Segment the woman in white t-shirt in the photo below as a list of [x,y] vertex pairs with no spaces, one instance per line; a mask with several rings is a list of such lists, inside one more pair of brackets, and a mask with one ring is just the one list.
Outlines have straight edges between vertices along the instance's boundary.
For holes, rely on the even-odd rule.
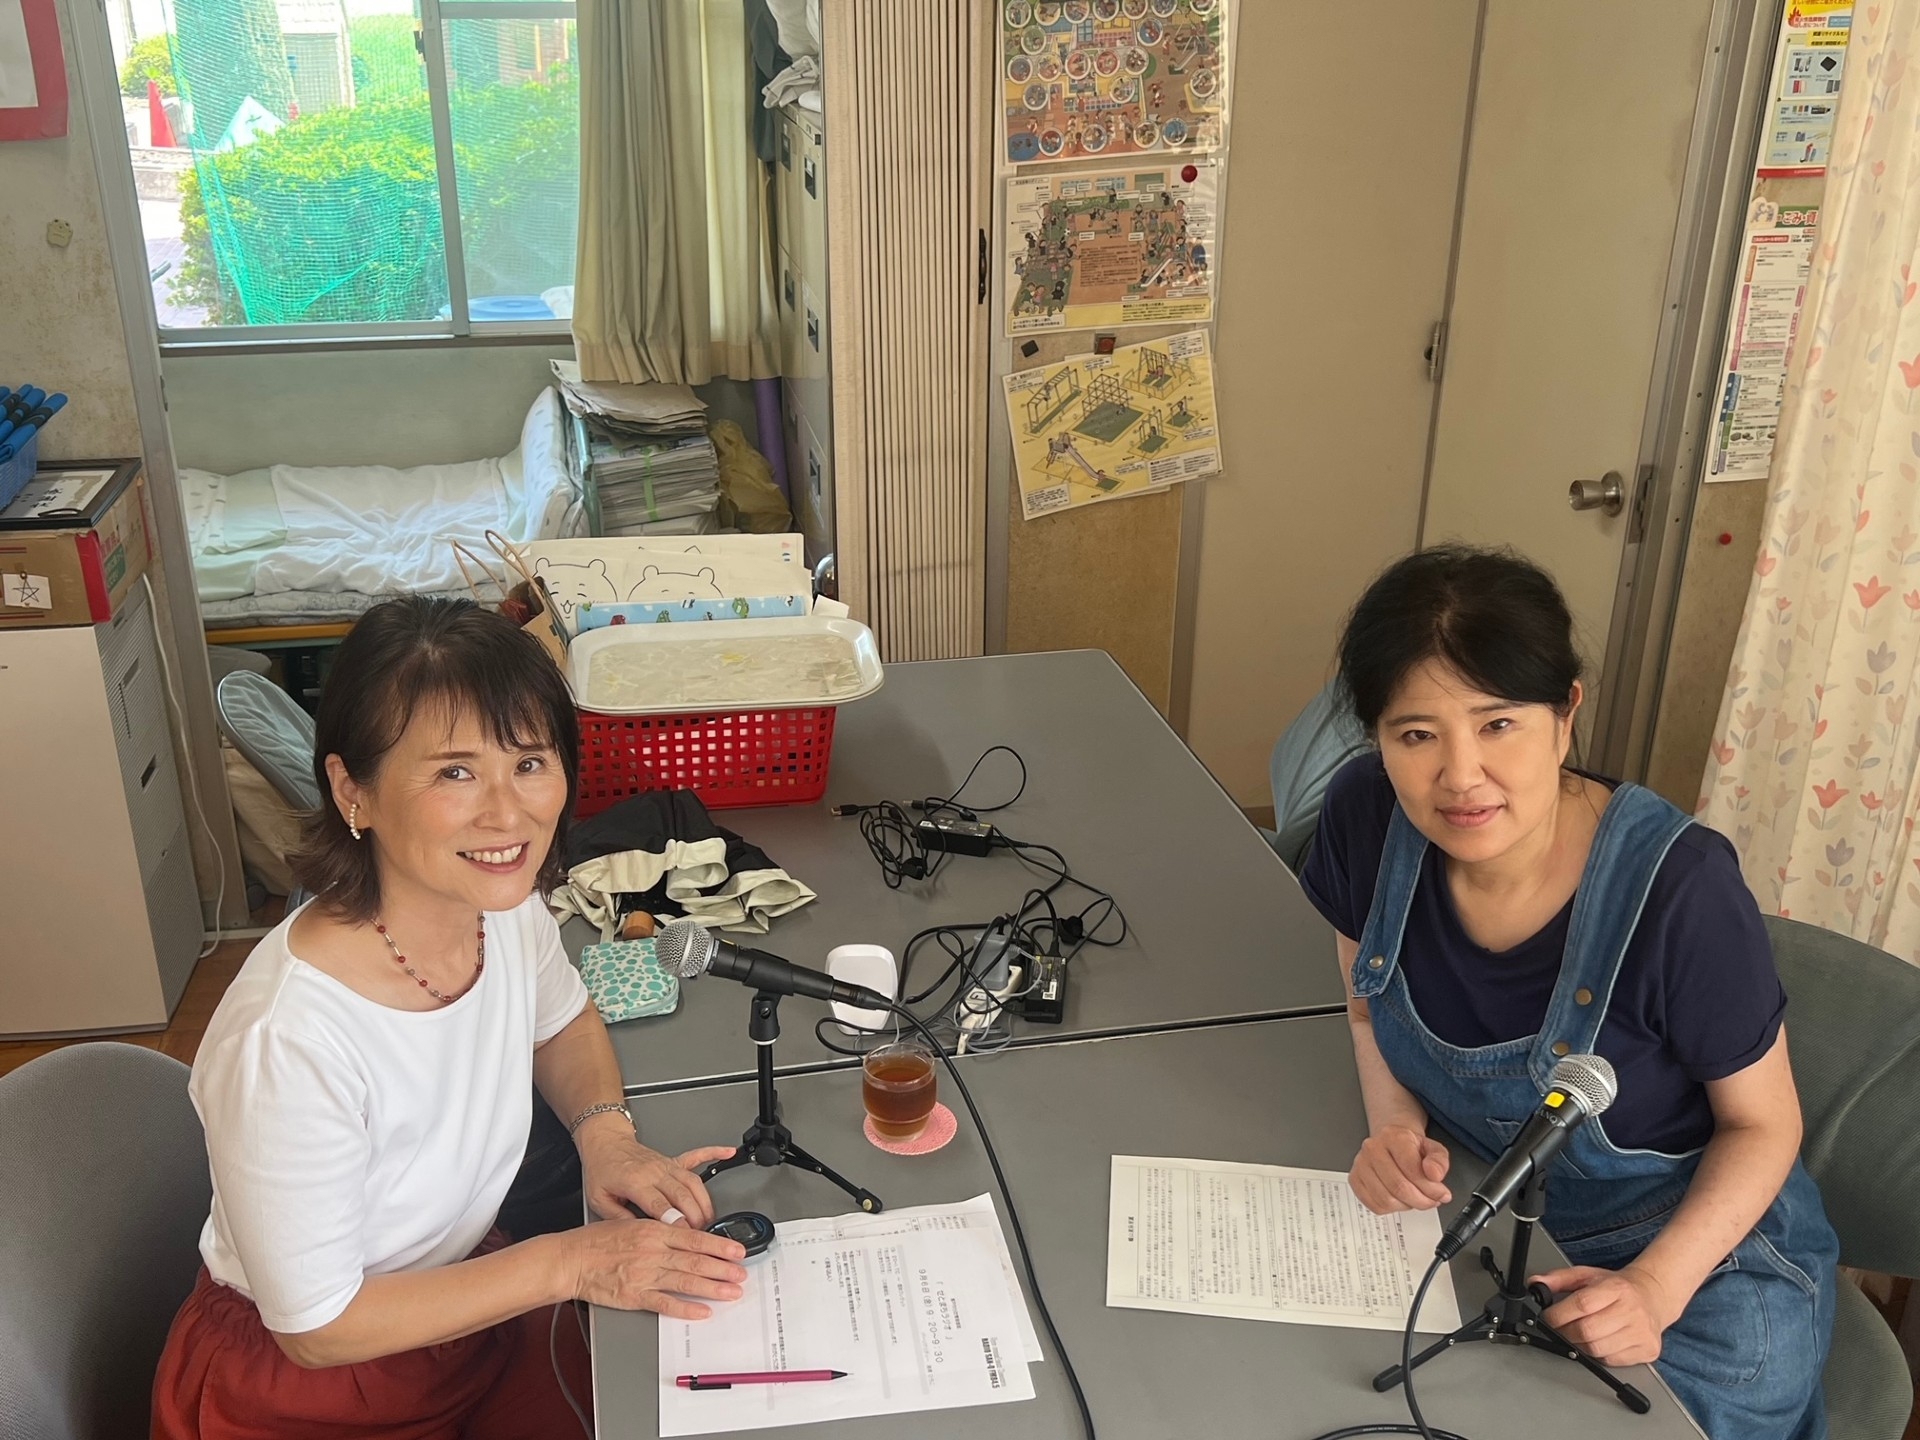
[[[215,1198],[200,1242],[206,1268],[172,1328],[156,1382],[153,1435],[177,1440],[320,1434],[392,1437],[549,1437],[579,1430],[557,1372],[584,1398],[587,1376],[579,1327],[558,1309],[574,1299],[695,1319],[742,1292],[741,1246],[704,1232],[713,1210],[695,1169],[732,1146],[667,1158],[642,1146],[622,1105],[621,1078],[606,1031],[569,963],[539,890],[554,881],[575,783],[577,726],[566,684],[540,646],[505,619],[470,604],[410,598],[371,609],[341,644],[318,714],[316,773],[331,800],[311,820],[295,872],[319,898],[290,916],[255,948],[215,1013],[195,1062],[190,1090],[206,1129]],[[526,1148],[534,1087],[574,1134],[596,1223],[511,1244],[494,1221]]]

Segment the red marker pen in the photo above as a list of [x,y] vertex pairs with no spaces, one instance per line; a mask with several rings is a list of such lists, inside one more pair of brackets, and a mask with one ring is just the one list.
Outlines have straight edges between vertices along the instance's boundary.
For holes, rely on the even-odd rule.
[[734,1385],[830,1381],[846,1377],[848,1372],[822,1369],[772,1372],[715,1373],[700,1375],[681,1375],[676,1377],[676,1385],[680,1388],[695,1391],[731,1389]]

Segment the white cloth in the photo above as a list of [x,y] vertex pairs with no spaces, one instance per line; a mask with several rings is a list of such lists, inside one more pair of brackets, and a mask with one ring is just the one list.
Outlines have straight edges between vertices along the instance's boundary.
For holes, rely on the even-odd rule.
[[599,927],[603,942],[617,938],[622,924],[621,896],[646,894],[665,880],[665,895],[689,917],[708,927],[754,934],[767,934],[771,921],[816,900],[816,892],[781,869],[745,870],[729,875],[724,837],[693,841],[671,840],[661,852],[638,850],[612,852],[575,865],[551,897],[551,906],[560,920],[578,916]]
[[775,22],[780,47],[791,57],[817,56],[821,53],[822,21],[820,0],[767,0],[768,10]]
[[512,911],[486,916],[487,964],[478,983],[456,1002],[433,1011],[411,1012],[380,1005],[297,958],[287,947],[291,916],[256,946],[216,1010],[193,1067],[189,1091],[207,1133],[214,1201],[199,1245],[211,1276],[251,1297],[268,1328],[285,1334],[315,1330],[340,1316],[368,1275],[433,1268],[464,1259],[488,1232],[524,1153],[531,1113],[533,1049],[572,1022],[588,1002],[587,990],[564,954],[556,924],[537,893]]
[[[791,101],[804,101],[804,96],[809,92],[817,93],[821,84],[821,72],[819,62],[816,57],[810,55],[801,57],[767,84],[762,91],[765,108],[778,109]],[[808,108],[818,109],[817,105]]]

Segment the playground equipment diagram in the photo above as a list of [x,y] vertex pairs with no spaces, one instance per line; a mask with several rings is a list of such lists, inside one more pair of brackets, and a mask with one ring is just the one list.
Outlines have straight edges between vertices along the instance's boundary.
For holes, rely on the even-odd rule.
[[1225,45],[1227,0],[1000,0],[1007,162],[1015,164],[1161,152],[1199,153],[1220,146],[1227,71]]
[[1217,473],[1220,467],[1217,414],[1207,333],[1194,330],[1118,348],[1110,354],[1078,356],[1006,376],[1004,384],[1024,518],[1137,494]]
[[1043,173],[1018,176],[1008,181],[1005,229],[1007,332],[1012,335],[1067,329],[1094,329],[1136,324],[1188,323],[1212,319],[1218,165],[1210,159],[1148,171],[1107,173]]

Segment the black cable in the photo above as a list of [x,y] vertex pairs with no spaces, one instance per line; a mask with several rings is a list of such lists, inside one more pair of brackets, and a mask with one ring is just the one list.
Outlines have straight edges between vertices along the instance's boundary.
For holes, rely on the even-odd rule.
[[1313,1440],[1342,1440],[1365,1435],[1414,1435],[1426,1440],[1467,1440],[1462,1436],[1449,1430],[1434,1430],[1429,1427],[1418,1405],[1413,1386],[1413,1344],[1418,1317],[1431,1284],[1445,1261],[1436,1255],[1417,1288],[1402,1337],[1400,1382],[1413,1424],[1383,1423],[1357,1425],[1323,1433]]
[[1021,798],[1028,783],[1028,770],[1022,756],[1010,746],[1001,744],[990,747],[978,757],[964,779],[948,796],[915,802],[915,807],[931,814],[948,808],[958,808],[956,802],[965,791],[984,761],[996,752],[1005,752],[1013,757],[1020,770],[1020,782],[1011,798],[993,805],[972,807],[969,817],[993,813],[1007,809]]
[[1030,1250],[1009,1185],[979,1110],[954,1060],[922,1021],[905,1007],[895,1006],[892,1012],[908,1021],[933,1046],[965,1103],[987,1156],[996,1184],[1005,1203],[1009,1223],[1014,1235],[1030,1291],[1046,1331],[1058,1355],[1071,1390],[1088,1440],[1097,1440],[1094,1422],[1082,1385],[1048,1308],[1034,1267]]
[[[1056,944],[1063,939],[1075,948],[1063,957],[1068,963],[1087,944],[1108,948],[1124,943],[1130,932],[1126,916],[1110,893],[1073,875],[1064,856],[1054,847],[1001,834],[997,837],[998,845],[1014,852],[1021,861],[1055,878],[1045,891],[1029,893],[1044,896],[1049,903],[1062,886],[1070,884],[1094,897],[1084,908],[1054,926],[1051,933]],[[1120,921],[1120,934],[1109,939],[1100,939],[1098,933],[1111,917]],[[1040,863],[1034,856],[1051,856],[1058,868]],[[1089,921],[1089,917],[1103,904],[1106,908],[1097,920]],[[1064,927],[1069,924],[1080,933],[1069,936]]]
[[[839,816],[858,815],[861,833],[889,888],[897,889],[906,881],[932,881],[943,867],[950,852],[941,851],[930,853],[920,839],[917,822],[900,802],[885,800],[873,803],[836,805],[832,812]],[[1002,811],[1021,799],[1030,778],[1024,759],[1008,745],[995,745],[982,752],[952,794],[911,801],[911,808],[930,818],[949,813],[962,820],[974,821],[978,814]],[[1012,755],[1020,771],[1019,784],[1009,799],[974,810],[956,803],[988,757],[1001,750]]]
[[889,889],[898,889],[905,880],[929,880],[936,875],[947,857],[943,851],[930,860],[919,838],[916,823],[897,802],[884,801],[858,808],[861,835],[882,872]]

